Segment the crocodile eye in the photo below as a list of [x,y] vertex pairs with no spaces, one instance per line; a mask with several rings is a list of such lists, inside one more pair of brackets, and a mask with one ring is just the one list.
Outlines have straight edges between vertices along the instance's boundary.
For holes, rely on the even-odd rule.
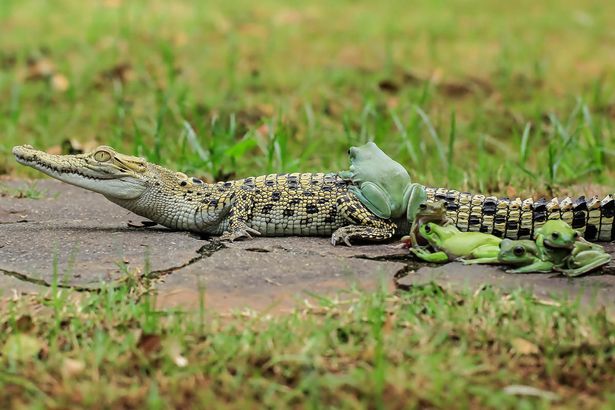
[[554,239],[558,239],[560,236],[559,232],[553,232],[551,235],[552,238]]
[[525,254],[525,249],[521,246],[516,246],[513,250],[514,255],[517,256],[521,256]]
[[94,159],[99,162],[106,162],[110,160],[111,159],[111,155],[109,152],[102,150],[98,151],[94,154]]

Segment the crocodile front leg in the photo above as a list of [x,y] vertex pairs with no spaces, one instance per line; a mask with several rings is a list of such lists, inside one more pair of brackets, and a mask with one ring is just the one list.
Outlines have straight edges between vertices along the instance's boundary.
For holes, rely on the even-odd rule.
[[219,240],[233,242],[234,240],[243,238],[247,239],[251,239],[253,235],[261,236],[260,232],[248,226],[249,213],[253,202],[252,197],[247,191],[239,191],[230,197],[231,207],[227,214],[229,231],[224,231]]
[[337,229],[333,234],[330,242],[334,245],[343,241],[346,245],[351,246],[351,241],[357,240],[374,241],[380,241],[390,239],[394,234],[397,227],[392,221],[379,218],[370,212],[356,197],[349,194],[340,195],[336,200],[337,211],[352,224]]

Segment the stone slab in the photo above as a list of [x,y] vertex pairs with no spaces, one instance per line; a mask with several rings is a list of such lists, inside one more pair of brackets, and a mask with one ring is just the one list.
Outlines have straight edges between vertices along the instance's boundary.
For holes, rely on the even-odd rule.
[[126,268],[143,273],[149,265],[151,270],[168,271],[188,263],[199,255],[199,250],[209,243],[187,233],[170,231],[164,228],[132,228],[128,226],[128,221],[141,222],[142,218],[110,202],[100,195],[53,180],[42,180],[36,184],[44,193],[41,199],[18,198],[7,196],[0,198],[0,270],[20,273],[33,279],[51,283],[56,276],[63,284],[82,287],[98,287],[102,281],[112,281],[124,276]]
[[[363,255],[366,251],[358,247],[348,248],[331,246],[326,239],[303,242],[305,238],[257,238],[247,247],[246,242],[232,244],[210,256],[165,276],[157,287],[159,292],[158,305],[168,307],[178,305],[199,308],[202,298],[208,308],[229,308],[276,309],[292,307],[296,302],[317,294],[332,296],[338,292],[355,288],[374,291],[379,285],[392,289],[393,277],[407,268],[405,263],[371,260],[351,255]],[[322,251],[327,245],[332,251]]]
[[579,298],[584,302],[615,306],[615,278],[612,268],[608,267],[605,274],[597,274],[573,278],[569,278],[553,273],[510,274],[498,267],[485,265],[465,265],[461,263],[456,262],[438,266],[425,266],[396,281],[397,286],[403,289],[413,286],[420,286],[432,281],[445,288],[455,290],[469,290],[474,291],[485,285],[489,285],[505,291],[510,291],[520,288],[524,288],[530,290],[539,298],[563,297],[568,298]]

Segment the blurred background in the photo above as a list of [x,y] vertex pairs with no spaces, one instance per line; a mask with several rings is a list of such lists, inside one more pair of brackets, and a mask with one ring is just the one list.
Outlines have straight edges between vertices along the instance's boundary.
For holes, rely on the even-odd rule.
[[23,177],[36,175],[15,163],[9,151],[13,145],[27,143],[52,152],[74,152],[103,144],[209,180],[285,171],[339,170],[347,167],[346,148],[372,140],[405,165],[418,182],[510,195],[567,193],[582,185],[583,190],[606,191],[613,188],[615,93],[615,2],[558,0],[505,2],[469,0],[439,1],[224,1],[56,0],[1,0],[0,5],[0,174]]

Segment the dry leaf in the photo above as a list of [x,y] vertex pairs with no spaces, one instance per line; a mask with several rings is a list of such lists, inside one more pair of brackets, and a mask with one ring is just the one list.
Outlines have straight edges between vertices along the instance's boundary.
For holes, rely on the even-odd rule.
[[121,6],[122,4],[122,0],[104,0],[103,2],[103,6],[109,8],[117,8]]
[[18,331],[23,332],[29,332],[34,327],[32,318],[30,315],[26,314],[19,317],[16,321],[15,326]]
[[443,83],[439,84],[438,89],[445,94],[451,97],[463,97],[467,95],[472,93],[471,87],[466,84],[460,83],[449,82],[447,83]]
[[101,73],[99,83],[101,83],[105,80],[110,81],[117,80],[122,83],[126,83],[133,80],[135,78],[135,74],[131,64],[129,63],[120,63]]
[[161,345],[162,340],[159,335],[153,334],[142,333],[136,346],[146,355],[154,353],[161,349]]
[[27,79],[32,80],[44,78],[47,78],[54,74],[55,70],[55,67],[53,63],[50,59],[43,57],[44,58],[33,59],[28,62],[28,68]]
[[294,25],[299,23],[304,20],[304,15],[300,11],[291,9],[287,9],[285,10],[281,10],[277,13],[275,15],[273,19],[275,25]]
[[561,305],[561,303],[551,299],[537,299],[536,302],[538,304],[548,306],[560,307]]
[[172,40],[174,45],[178,47],[184,46],[184,45],[188,44],[189,39],[186,33],[178,32],[173,36]]
[[67,78],[63,75],[58,73],[59,74],[54,74],[51,79],[51,85],[53,90],[60,92],[65,92],[69,87],[69,82]]
[[393,93],[397,93],[399,91],[399,87],[393,80],[385,79],[381,80],[378,84],[379,89],[385,92]]
[[78,375],[82,373],[85,369],[85,363],[82,361],[69,358],[65,358],[62,363],[61,371],[64,378],[70,378]]
[[43,342],[31,336],[21,333],[10,335],[2,349],[2,355],[13,361],[26,361],[35,358],[40,353],[44,346]]
[[59,155],[63,154],[62,149],[63,148],[59,145],[55,145],[51,147],[49,147],[46,151],[47,153],[55,155]]
[[513,395],[539,397],[550,401],[559,400],[560,397],[555,393],[539,389],[531,386],[521,385],[509,385],[503,389],[504,393],[511,395]]
[[242,25],[238,28],[239,32],[244,35],[263,39],[267,37],[268,32],[266,27],[260,24],[249,22],[251,23],[246,23]]
[[181,344],[176,340],[171,340],[166,343],[166,349],[169,356],[174,363],[179,367],[185,367],[188,365],[188,361],[182,354]]
[[534,354],[538,354],[540,351],[539,347],[533,343],[526,340],[522,338],[514,338],[511,342],[512,347],[515,352],[523,355]]
[[386,100],[386,103],[387,107],[393,109],[398,107],[399,105],[399,98],[395,97],[391,97]]
[[260,116],[265,116],[270,117],[274,115],[275,111],[275,107],[271,104],[258,104],[257,107],[256,107],[260,114]]
[[262,124],[261,126],[256,129],[256,133],[260,135],[262,137],[268,137],[270,132],[270,128],[268,124]]

